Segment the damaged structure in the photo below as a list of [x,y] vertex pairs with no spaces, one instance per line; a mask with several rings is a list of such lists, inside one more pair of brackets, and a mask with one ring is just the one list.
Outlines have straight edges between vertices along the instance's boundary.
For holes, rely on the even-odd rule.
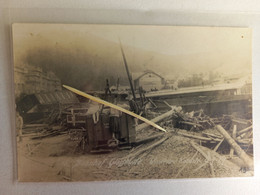
[[[240,176],[253,176],[253,145],[252,102],[251,85],[243,83],[226,85],[197,87],[174,90],[163,90],[166,81],[163,77],[151,71],[146,72],[133,80],[121,45],[122,54],[129,82],[130,90],[122,92],[116,90],[110,91],[108,82],[104,92],[95,92],[91,95],[75,90],[65,90],[48,93],[36,93],[26,95],[17,102],[17,110],[24,119],[23,133],[21,137],[25,140],[25,148],[21,147],[20,158],[34,159],[34,158],[42,159],[49,169],[55,170],[55,180],[81,181],[113,179],[174,178]],[[74,165],[73,157],[77,155],[80,165]],[[70,164],[63,163],[64,156],[71,160]],[[50,159],[53,164],[48,164]],[[86,101],[81,100],[88,97]],[[90,163],[95,159],[94,164]]]

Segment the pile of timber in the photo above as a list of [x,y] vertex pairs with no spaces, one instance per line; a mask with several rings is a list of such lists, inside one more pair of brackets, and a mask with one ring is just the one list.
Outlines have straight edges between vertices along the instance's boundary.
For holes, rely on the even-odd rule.
[[217,125],[221,125],[223,128],[228,130],[234,127],[232,126],[235,124],[236,124],[240,130],[241,129],[242,129],[247,127],[251,125],[252,125],[252,119],[244,119],[237,117],[233,115],[222,115],[221,117],[213,118],[211,118],[212,122],[213,122]]
[[[242,119],[232,115],[224,115],[220,117],[216,118],[211,118],[203,113],[203,110],[199,110],[199,111],[187,113],[184,114],[182,111],[174,113],[176,122],[174,128],[184,129],[190,131],[194,131],[191,133],[183,131],[179,131],[178,134],[188,137],[196,139],[203,143],[211,143],[211,144],[215,143],[217,144],[215,149],[218,149],[220,145],[224,140],[223,135],[218,131],[214,130],[216,125],[219,125],[225,129],[228,133],[241,148],[249,155],[253,156],[253,138],[252,119]],[[230,151],[230,157],[233,158],[234,151],[232,147],[226,150]],[[213,129],[213,131],[207,132],[206,129]],[[200,132],[200,134],[194,134],[193,132]]]
[[67,132],[67,128],[63,126],[58,125],[40,124],[25,124],[22,130],[22,136],[24,137],[28,137],[32,139],[40,139],[54,136],[64,134],[68,133]]
[[[164,124],[167,120],[169,120],[170,119],[171,121],[171,116],[172,118],[173,114],[177,112],[178,108],[179,107],[173,107],[175,106],[171,107],[171,110],[167,112],[152,119],[151,118],[151,122],[156,123],[163,121]],[[137,132],[144,129],[151,126],[149,125],[151,124],[144,123],[140,123],[142,124],[137,125],[135,128]]]
[[178,129],[183,129],[191,131],[201,131],[205,129],[213,128],[214,127],[214,123],[209,116],[205,115],[203,111],[204,110],[201,110],[193,112],[195,111],[188,113],[183,113],[182,111],[174,113],[173,118],[175,123],[175,127],[180,128]]
[[153,142],[145,143],[147,145],[140,145],[137,147],[132,149],[129,154],[125,157],[124,158],[131,160],[137,159],[138,158],[142,158],[149,154],[151,151],[157,147],[165,142],[172,134],[167,133],[162,136],[157,136],[157,138],[156,140],[155,138]]
[[[247,167],[251,169],[253,169],[253,160],[240,146],[238,141],[240,140],[237,135],[237,128],[235,124],[233,130],[232,135],[229,134],[221,125],[217,125],[216,128],[223,136],[230,146],[230,156],[234,154],[235,151],[237,155],[237,156],[241,158],[243,160],[245,167]],[[246,129],[240,130],[241,135],[244,134],[245,131],[249,131],[247,127]],[[252,139],[249,144],[250,145],[252,145]],[[250,128],[252,128],[251,126]]]
[[[238,118],[234,116],[230,115],[224,115],[221,117],[212,119],[216,125],[221,125],[222,128],[226,130],[231,137],[238,143],[240,147],[246,151],[249,155],[253,155],[253,133],[252,120],[250,119],[244,119]],[[234,151],[231,150],[230,152],[230,156],[232,157]]]
[[45,130],[39,135],[35,136],[34,136],[30,139],[41,139],[45,138],[52,137],[59,135],[67,134],[68,133],[68,129],[66,127],[57,125],[54,125],[52,126]]
[[41,133],[44,129],[48,128],[48,124],[25,124],[23,127],[22,132],[23,136],[28,136]]
[[252,161],[253,153],[253,133],[252,124],[242,129],[237,123],[242,121],[235,120],[230,130],[225,130],[221,125],[217,125],[210,131],[193,132],[189,131],[181,130],[176,131],[177,134],[186,137],[188,137],[205,146],[206,146],[216,152],[223,154],[228,154],[228,158],[232,158],[236,156],[240,158],[244,163],[244,167],[253,168],[253,159]]
[[223,136],[218,134],[212,133],[203,132],[203,131],[198,133],[196,132],[192,132],[184,130],[179,130],[175,132],[179,135],[193,139],[201,143],[206,144],[216,144],[223,141]]
[[[151,121],[155,123],[160,123],[160,126],[162,126],[166,128],[176,128],[183,129],[191,131],[200,131],[214,127],[214,123],[209,116],[205,115],[203,111],[204,110],[195,111],[189,113],[185,113],[183,112],[181,107],[172,106],[168,106],[172,109],[152,119]],[[150,126],[150,125],[146,123],[143,123],[136,126],[136,130],[137,132],[146,128]]]
[[[223,136],[220,132],[215,129],[210,129],[212,130],[208,132],[208,130],[202,131],[198,133],[199,132],[191,132],[183,130],[179,130],[178,129],[177,134],[182,136],[191,138],[205,144],[217,144],[215,149],[213,150],[217,150],[224,140]],[[237,130],[237,125],[235,125],[234,124],[232,132],[231,130],[227,130],[227,132],[241,148],[245,150],[245,152],[252,156],[253,154],[253,134],[252,125],[243,129],[241,129]],[[231,149],[231,156],[230,154],[231,158],[233,153],[234,154]],[[216,126],[220,126],[224,129],[220,124]],[[229,148],[226,149],[229,151]]]

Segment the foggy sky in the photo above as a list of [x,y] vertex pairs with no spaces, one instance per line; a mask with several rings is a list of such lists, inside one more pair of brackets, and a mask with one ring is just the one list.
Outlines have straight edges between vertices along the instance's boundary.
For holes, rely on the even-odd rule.
[[65,68],[59,71],[69,71],[69,73],[60,73],[60,77],[68,77],[69,75],[85,82],[89,82],[85,77],[95,78],[95,74],[100,74],[100,79],[103,75],[102,72],[107,73],[110,75],[125,77],[124,68],[122,62],[122,57],[118,43],[120,38],[126,54],[129,67],[132,72],[137,72],[150,69],[167,76],[190,73],[188,74],[211,71],[218,71],[224,74],[235,74],[243,72],[251,72],[251,30],[247,28],[194,27],[151,26],[119,25],[79,25],[57,24],[13,24],[13,31],[14,64],[19,65],[22,63],[29,63],[32,65],[39,65],[50,68],[56,73],[63,67]]

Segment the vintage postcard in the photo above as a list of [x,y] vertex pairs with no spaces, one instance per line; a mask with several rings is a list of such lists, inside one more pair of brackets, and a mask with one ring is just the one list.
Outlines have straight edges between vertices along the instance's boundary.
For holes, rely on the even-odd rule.
[[14,75],[18,180],[31,182],[120,180],[139,179],[167,179],[223,177],[248,177],[254,175],[253,150],[252,91],[251,28],[165,26],[133,25],[89,25],[67,24],[17,24],[12,25],[14,68]]

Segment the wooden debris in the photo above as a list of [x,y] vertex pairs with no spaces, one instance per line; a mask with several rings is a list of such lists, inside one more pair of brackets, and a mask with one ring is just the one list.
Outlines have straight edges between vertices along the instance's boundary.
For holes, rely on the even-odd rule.
[[210,160],[208,156],[206,155],[204,151],[203,152],[199,146],[198,146],[193,142],[191,142],[192,147],[194,148],[199,152],[209,161]]
[[[188,164],[189,163],[185,163],[185,164],[178,172],[175,176],[175,178],[177,178],[181,172],[185,169]],[[194,158],[195,158],[198,153],[198,151],[192,156],[191,161],[192,162]]]
[[217,138],[222,139],[223,137],[223,136],[211,133],[202,132],[202,134],[204,134],[208,136]]
[[157,105],[149,98],[147,98],[148,100],[151,104],[152,106],[153,104],[154,108],[157,108]]
[[208,150],[208,154],[210,169],[212,178],[213,177],[215,177],[214,167],[213,164],[213,160],[211,155],[209,151]]
[[187,137],[188,137],[204,141],[214,141],[218,142],[222,140],[218,138],[209,138],[196,135],[195,135],[188,133],[178,131],[177,134]]
[[235,118],[237,119],[232,119],[232,122],[238,123],[239,124],[248,125],[248,121],[240,119]]
[[150,145],[149,145],[146,147],[141,147],[137,150],[133,150],[135,151],[132,153],[131,153],[124,158],[131,159],[132,159],[136,158],[143,153],[148,152],[152,149],[153,149],[161,144],[169,138],[170,137],[166,136],[162,138],[155,142]]
[[191,142],[192,147],[194,148],[204,156],[207,161],[195,170],[194,171],[194,172],[198,170],[204,166],[208,163],[209,163],[210,169],[210,170],[212,177],[215,177],[214,169],[213,164],[213,159],[210,154],[208,150],[208,155],[203,151],[202,150],[200,147],[201,146],[196,145],[195,143]]
[[246,132],[247,132],[252,129],[252,125],[248,127],[239,131],[238,131],[237,135],[240,135]]
[[214,127],[214,123],[211,119],[211,118],[204,114],[203,110],[195,111],[185,114],[180,111],[175,113],[175,120],[177,121],[176,126],[177,128],[184,129],[191,131],[200,131],[205,129],[212,128]]
[[[175,110],[173,107],[171,110],[151,120],[152,123],[157,123],[165,119],[166,118],[170,117],[175,111]],[[150,125],[146,123],[143,123],[137,126],[136,127],[136,131],[139,131],[150,126]]]
[[171,110],[172,108],[172,107],[167,101],[163,101],[165,105],[169,107]]
[[[237,125],[234,125],[232,135],[233,139],[236,139]],[[230,151],[230,158],[233,158],[234,152],[234,150],[231,146]]]
[[236,142],[226,131],[221,125],[217,125],[216,127],[219,132],[223,135],[225,139],[230,145],[241,159],[244,161],[245,165],[249,168],[253,168],[253,161],[241,148]]
[[199,166],[199,167],[192,171],[192,173],[194,173],[203,167],[208,164],[208,161],[205,162]]
[[144,139],[138,140],[135,142],[135,146],[136,145],[144,144],[159,138],[165,135],[161,133],[153,136],[150,136]]
[[26,144],[29,154],[30,156],[32,153],[31,149],[30,144]]
[[46,127],[49,125],[47,124],[26,124],[25,123],[24,128],[31,128],[42,127]]
[[215,151],[215,153],[223,142],[224,140],[224,137],[215,147],[213,151]]
[[180,124],[190,126],[189,130],[191,130],[193,127],[194,131],[195,129],[198,130],[203,130],[203,126],[197,123],[186,121],[180,121]]

